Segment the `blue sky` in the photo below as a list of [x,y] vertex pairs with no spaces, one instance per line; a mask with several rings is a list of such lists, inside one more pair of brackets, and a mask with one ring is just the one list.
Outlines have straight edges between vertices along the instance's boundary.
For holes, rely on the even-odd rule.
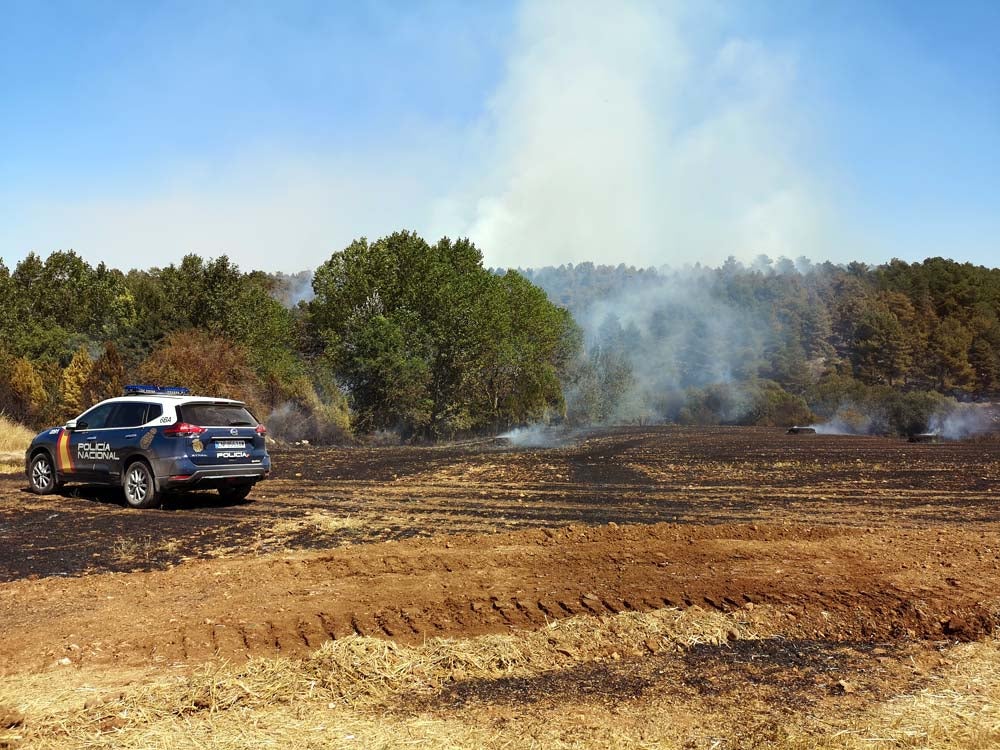
[[353,239],[412,227],[428,237],[471,235],[493,266],[585,261],[677,265],[767,254],[875,262],[940,255],[987,265],[1000,265],[1000,10],[1000,3],[841,2],[641,3],[608,8],[606,3],[21,2],[10,0],[0,4],[0,255],[10,266],[29,252],[74,248],[88,259],[123,267],[164,265],[187,253],[228,254],[244,267],[291,271],[313,267]]

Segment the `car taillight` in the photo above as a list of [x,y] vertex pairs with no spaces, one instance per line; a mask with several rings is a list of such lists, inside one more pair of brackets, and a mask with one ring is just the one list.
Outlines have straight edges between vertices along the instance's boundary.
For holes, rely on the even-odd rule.
[[255,431],[259,435],[264,437],[267,433],[267,427],[263,424],[258,424]]
[[163,434],[170,437],[181,437],[197,435],[205,432],[207,428],[183,422],[180,422],[163,429]]

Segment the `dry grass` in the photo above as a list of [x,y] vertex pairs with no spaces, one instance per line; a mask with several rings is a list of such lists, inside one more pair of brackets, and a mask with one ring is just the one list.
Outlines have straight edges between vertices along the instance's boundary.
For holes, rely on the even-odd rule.
[[[257,530],[250,548],[251,554],[258,556],[272,553],[283,548],[302,534],[314,535],[321,534],[335,536],[344,532],[362,528],[367,524],[359,518],[352,516],[340,516],[318,511],[309,511],[305,515],[292,518],[280,519]],[[214,550],[213,555],[217,557],[225,557],[242,552],[239,548],[226,546]]]
[[347,531],[362,529],[368,524],[356,516],[340,516],[318,511],[311,511],[301,516],[281,519],[264,524],[254,532],[252,540],[235,545],[221,545],[210,550],[208,554],[216,558],[225,558],[247,554],[258,557],[274,553],[295,546],[295,538],[302,534],[313,536],[319,534],[326,534],[332,537]]
[[36,433],[28,428],[9,419],[4,415],[0,413],[0,452],[20,452],[20,457],[23,461],[23,455]]
[[0,414],[0,471],[23,470],[24,466],[24,454],[35,435],[32,430],[8,419],[5,415]]

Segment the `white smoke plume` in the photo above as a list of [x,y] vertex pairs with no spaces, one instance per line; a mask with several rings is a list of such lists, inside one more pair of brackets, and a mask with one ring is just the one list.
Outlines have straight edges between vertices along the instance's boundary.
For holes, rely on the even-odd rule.
[[831,435],[864,435],[877,434],[881,431],[874,427],[874,422],[869,420],[859,423],[845,420],[835,416],[832,420],[812,425],[818,434]]
[[941,437],[952,440],[960,440],[991,432],[1000,432],[1000,410],[992,404],[960,404],[954,406],[950,406],[933,415],[929,423],[929,431],[937,434]]
[[853,404],[846,403],[841,405],[833,416],[824,422],[812,425],[818,434],[833,435],[872,435],[883,434],[888,431],[888,418],[883,412],[870,408],[861,408]]
[[581,1],[524,3],[505,78],[495,94],[484,122],[481,149],[486,156],[462,193],[442,204],[442,217],[467,227],[467,233],[496,265],[537,266],[589,260],[651,266],[722,262],[727,256],[835,254],[834,223],[824,215],[828,201],[805,167],[812,158],[794,114],[797,81],[795,55],[725,31],[725,16],[717,6],[635,1],[616,3]]
[[286,307],[291,308],[295,307],[301,302],[308,302],[313,299],[314,293],[312,288],[313,272],[308,270],[292,274],[279,272],[272,275],[275,285],[271,295]]
[[[595,272],[542,269],[525,273],[557,300],[566,286],[588,288],[582,303],[571,305],[571,312],[583,329],[587,364],[567,379],[565,395],[570,423],[653,423],[673,420],[688,423],[737,422],[752,410],[755,396],[743,386],[760,375],[774,335],[768,321],[728,303],[713,288],[719,277],[702,267],[676,271],[664,270],[633,275],[620,269],[599,269]],[[612,288],[606,294],[599,287],[606,283]]]
[[508,440],[514,447],[535,448],[543,448],[556,447],[566,444],[570,438],[567,432],[541,424],[537,424],[525,427],[515,428],[496,437]]
[[291,286],[289,294],[289,301],[291,306],[296,306],[301,302],[310,302],[315,296],[312,286],[313,275],[311,271],[309,272],[304,272],[293,277],[297,282]]

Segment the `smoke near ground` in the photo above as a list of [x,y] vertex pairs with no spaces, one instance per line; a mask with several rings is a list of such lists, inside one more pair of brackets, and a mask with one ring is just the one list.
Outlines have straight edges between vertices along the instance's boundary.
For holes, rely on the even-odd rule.
[[524,272],[570,309],[583,330],[583,354],[570,369],[564,384],[567,417],[572,424],[653,423],[667,421],[694,424],[738,423],[747,421],[759,424],[809,421],[811,416],[804,402],[766,379],[785,376],[779,359],[784,341],[767,314],[736,306],[727,298],[726,279],[711,269],[660,270],[614,269],[583,264],[574,269],[565,267]]
[[291,443],[305,441],[315,444],[325,445],[338,444],[347,441],[350,435],[345,415],[317,402],[309,406],[305,406],[288,401],[281,404],[271,411],[266,420],[266,424],[271,437],[281,442]]
[[500,439],[504,439],[510,442],[513,446],[521,448],[549,448],[562,446],[571,441],[572,436],[568,431],[545,425],[537,424],[513,429],[497,436]]
[[[992,404],[964,404],[951,399],[943,398],[922,420],[918,414],[909,424],[909,434],[931,433],[947,440],[963,440],[994,432],[1000,432],[1000,408]],[[894,420],[890,408],[870,405],[866,407],[853,404],[843,404],[831,418],[813,425],[818,433],[832,435],[882,435],[892,433]]]
[[958,410],[959,400],[985,399],[997,391],[989,343],[995,332],[988,319],[970,319],[967,324],[935,315],[935,307],[950,309],[956,292],[941,290],[936,299],[921,300],[883,286],[892,275],[901,275],[890,283],[898,289],[914,288],[907,275],[938,278],[935,264],[874,270],[761,257],[748,267],[732,259],[719,268],[641,269],[580,264],[523,271],[555,301],[569,308],[582,329],[583,353],[568,368],[563,381],[567,420],[573,424],[633,424],[640,423],[814,425],[825,434],[914,434],[934,428],[950,435],[970,435],[982,430],[990,423],[975,410]]
[[314,293],[312,287],[313,272],[309,269],[294,274],[278,273],[271,274],[270,278],[272,283],[271,296],[288,308],[294,308],[302,302],[308,302],[314,298]]
[[812,425],[818,434],[833,435],[869,435],[883,433],[888,430],[887,420],[884,414],[872,414],[864,412],[853,405],[844,405],[836,412],[833,417],[825,421]]
[[944,438],[954,440],[959,440],[977,436],[986,433],[1000,431],[1000,409],[992,405],[956,405],[952,408],[943,410],[933,416],[929,423],[929,431],[935,433]]

